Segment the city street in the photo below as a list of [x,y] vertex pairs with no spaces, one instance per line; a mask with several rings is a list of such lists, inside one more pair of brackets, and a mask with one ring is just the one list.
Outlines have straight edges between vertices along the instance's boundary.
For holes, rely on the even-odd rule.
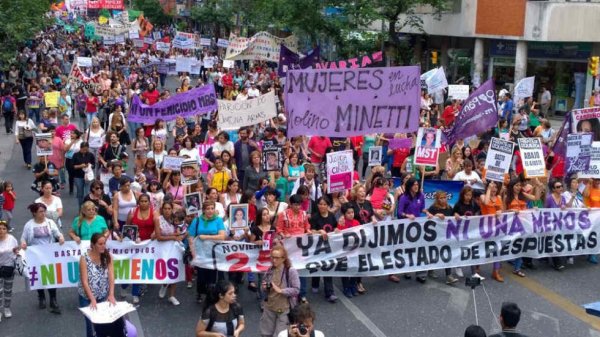
[[[516,301],[523,311],[518,330],[529,336],[557,337],[562,336],[600,337],[600,319],[586,315],[580,305],[600,300],[599,287],[596,281],[600,276],[600,266],[588,264],[584,257],[578,257],[574,265],[569,265],[561,272],[556,272],[545,263],[538,262],[538,271],[526,270],[528,278],[514,278],[505,265],[505,283],[501,284],[490,279],[491,266],[483,266],[484,287],[475,288],[475,304],[472,290],[464,286],[464,278],[454,286],[444,285],[443,271],[438,271],[439,278],[422,285],[413,280],[403,280],[398,285],[388,281],[386,277],[364,279],[368,293],[350,300],[341,295],[339,279],[334,281],[339,299],[337,305],[326,302],[322,294],[309,294],[309,300],[317,314],[316,326],[328,336],[461,336],[468,325],[476,323],[476,315],[480,325],[490,333],[500,331],[496,319],[503,301]],[[58,297],[63,313],[59,316],[37,309],[37,294],[26,290],[24,280],[18,277],[15,281],[12,307],[13,317],[9,319],[3,318],[0,328],[2,337],[57,336],[84,336],[84,320],[77,308],[77,293],[75,288],[58,290]],[[152,337],[165,336],[193,336],[196,323],[201,313],[201,305],[196,303],[194,291],[181,284],[176,295],[182,304],[178,307],[158,298],[158,286],[149,286],[148,291],[142,298],[138,311],[130,316],[130,320],[139,328],[138,336]],[[31,216],[25,207],[37,196],[28,188],[34,176],[23,168],[20,147],[14,145],[14,135],[0,134],[0,170],[2,178],[14,182],[18,198],[15,213],[16,230],[13,234],[19,239],[24,224]],[[244,287],[240,290],[239,301],[243,305],[247,328],[242,336],[258,336],[259,306],[251,293]],[[62,232],[66,235],[69,226],[77,211],[75,198],[63,189],[62,198],[65,212]],[[559,129],[560,123],[554,122],[554,127]],[[465,275],[470,271],[464,268]]]

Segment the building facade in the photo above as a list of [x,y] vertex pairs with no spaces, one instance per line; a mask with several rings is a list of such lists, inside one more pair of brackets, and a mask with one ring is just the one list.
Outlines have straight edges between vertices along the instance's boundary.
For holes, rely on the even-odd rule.
[[[553,92],[553,111],[567,111],[572,108],[584,106],[592,91],[593,79],[587,72],[588,57],[600,55],[600,0],[548,0],[544,1],[510,0],[448,0],[448,10],[438,17],[426,6],[416,9],[423,22],[424,33],[408,28],[401,32],[413,42],[415,59],[425,69],[435,66],[442,65],[451,81],[467,77],[475,86],[492,77],[498,88],[505,86],[510,88],[523,77],[536,76],[536,91],[543,85]],[[432,64],[432,56],[438,56],[437,64]]]

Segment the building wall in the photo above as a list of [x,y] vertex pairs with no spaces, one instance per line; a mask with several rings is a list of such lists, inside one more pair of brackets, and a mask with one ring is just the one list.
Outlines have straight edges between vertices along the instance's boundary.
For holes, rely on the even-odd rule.
[[477,4],[475,33],[486,35],[502,35],[515,36],[519,37],[523,35],[525,23],[526,0],[504,0],[500,1],[494,0],[479,0]]

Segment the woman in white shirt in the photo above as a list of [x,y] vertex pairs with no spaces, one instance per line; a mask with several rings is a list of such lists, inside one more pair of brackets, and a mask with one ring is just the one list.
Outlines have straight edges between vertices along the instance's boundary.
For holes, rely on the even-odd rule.
[[152,158],[155,160],[157,168],[162,166],[163,159],[167,154],[165,150],[164,149],[164,143],[157,139],[152,141],[152,150],[147,153],[146,158]]
[[53,221],[61,227],[62,227],[61,218],[63,214],[63,206],[61,198],[52,194],[52,183],[48,181],[42,184],[41,189],[41,196],[34,201],[37,203],[42,203],[46,207],[46,211],[45,216]]
[[90,126],[86,132],[84,136],[85,141],[89,143],[90,150],[96,157],[98,153],[98,150],[102,147],[106,133],[104,129],[101,127],[101,123],[97,117],[93,117]]
[[179,151],[178,155],[182,157],[184,156],[188,156],[189,158],[194,160],[200,164],[200,159],[199,152],[195,145],[194,141],[191,138],[187,137],[189,138],[184,139],[183,146]]
[[25,112],[21,110],[18,112],[14,130],[15,132],[16,142],[21,145],[22,150],[23,154],[23,158],[25,165],[28,169],[31,169],[32,158],[32,154],[33,135],[37,127],[33,121],[27,117]]
[[463,181],[467,187],[469,186],[475,189],[482,189],[483,185],[482,181],[478,174],[473,170],[473,162],[469,159],[465,159],[463,163],[464,169],[456,174],[453,179],[455,181]]

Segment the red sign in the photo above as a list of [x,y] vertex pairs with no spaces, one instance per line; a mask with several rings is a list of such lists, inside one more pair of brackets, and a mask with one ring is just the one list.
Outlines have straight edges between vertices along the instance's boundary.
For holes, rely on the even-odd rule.
[[418,146],[420,147],[416,147],[415,156],[415,165],[433,166],[437,166],[438,162],[439,150],[438,148],[430,147],[422,147]]
[[88,9],[107,9],[122,10],[124,9],[124,5],[123,0],[88,0]]

